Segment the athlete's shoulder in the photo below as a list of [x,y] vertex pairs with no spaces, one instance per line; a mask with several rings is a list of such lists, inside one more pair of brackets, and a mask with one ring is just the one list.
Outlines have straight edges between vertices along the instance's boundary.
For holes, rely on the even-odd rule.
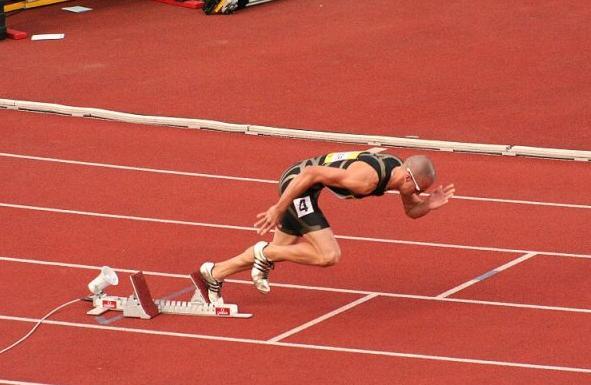
[[361,157],[368,158],[373,158],[379,161],[386,163],[394,164],[397,166],[401,165],[403,163],[403,159],[397,156],[383,152],[378,153],[366,152],[362,152],[360,155],[360,159]]

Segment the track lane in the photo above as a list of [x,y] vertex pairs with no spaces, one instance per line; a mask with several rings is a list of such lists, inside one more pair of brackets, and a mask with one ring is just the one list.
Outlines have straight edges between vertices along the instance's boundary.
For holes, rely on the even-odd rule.
[[589,366],[588,358],[591,353],[591,322],[588,314],[573,317],[566,313],[552,312],[534,313],[527,309],[516,309],[441,303],[430,303],[409,299],[379,297],[287,338],[286,342],[367,348],[378,350],[401,351],[426,354],[445,355],[519,362],[535,362],[539,364],[578,367],[585,368]]
[[[125,170],[117,170],[39,162],[29,160],[0,158],[0,174],[7,182],[0,194],[0,202],[77,210],[245,226],[252,226],[256,214],[277,200],[276,186],[235,181],[180,177],[171,175],[139,173]],[[325,193],[321,198],[321,205],[330,219],[336,233],[367,237],[390,238],[443,243],[465,244],[468,238],[472,245],[536,251],[540,252],[589,253],[590,245],[584,241],[585,227],[591,220],[591,211],[556,207],[507,205],[488,202],[456,201],[420,220],[414,221],[405,217],[398,197],[372,198],[355,202],[342,202]],[[366,221],[371,221],[372,226],[367,226]]]
[[[270,346],[251,345],[100,330],[92,330],[60,326],[44,325],[25,345],[0,360],[0,369],[5,377],[68,385],[87,383],[108,385],[118,382],[151,384],[199,382],[220,382],[231,385],[248,383],[255,379],[260,383],[288,385],[305,382],[339,384],[363,383],[376,385],[393,380],[407,384],[419,384],[441,382],[450,385],[463,385],[470,383],[501,385],[524,383],[535,385],[584,385],[589,377],[585,374],[410,359]],[[0,321],[1,329],[18,327],[21,322]],[[75,363],[63,358],[76,357]],[[263,360],[267,365],[256,365]]]
[[[581,361],[573,361],[571,352],[582,350],[586,343],[584,339],[574,339],[573,335],[587,320],[589,314],[572,314],[521,309],[517,310],[518,319],[512,309],[482,307],[482,305],[458,305],[400,299],[377,298],[289,338],[285,343],[306,342],[301,347],[315,351],[324,347],[369,349],[373,351],[414,353],[426,355],[415,363],[420,366],[426,357],[455,357],[461,359],[483,359],[489,361],[501,361],[499,370],[507,369],[503,362],[535,365],[530,369],[520,368],[526,372],[545,360],[544,365],[568,366]],[[327,313],[322,308],[326,302],[337,309],[338,305],[333,293],[313,293],[314,300],[301,299],[289,311],[281,302],[274,305],[274,311],[266,314],[259,312],[256,324],[242,320],[225,320],[161,315],[152,320],[124,319],[108,325],[99,325],[83,313],[89,304],[77,303],[55,315],[52,320],[106,328],[113,327],[154,330],[158,333],[183,333],[192,335],[219,336],[232,345],[231,338],[239,338],[233,342],[254,343],[253,349],[259,350],[267,335],[281,328],[290,329],[302,318],[313,317],[313,313]],[[21,302],[15,301],[1,304],[0,313],[4,317],[7,311],[20,317],[54,306],[41,296],[34,296],[40,286],[53,293],[51,301],[62,302],[71,299],[73,287],[85,285],[87,279],[75,269],[34,265],[32,269],[22,269],[22,264],[2,262],[2,275],[20,280],[22,284],[17,290],[33,301],[25,306]],[[525,323],[531,321],[534,314],[534,322],[546,323],[545,333],[538,336],[546,342],[552,341],[553,351],[547,351],[547,345],[536,345],[531,353],[523,354],[523,349],[508,350],[502,349],[508,342],[522,347],[521,341],[536,330],[524,331]],[[475,327],[465,332],[478,333],[478,329],[496,328],[497,337],[487,333],[486,346],[465,346],[454,338],[462,323],[472,322]],[[88,351],[97,356],[114,351],[105,347],[114,345],[112,339],[103,337],[109,331],[103,330],[86,343],[94,347]],[[179,285],[179,279],[148,277],[156,297]],[[323,332],[326,340],[314,335],[316,331],[344,322],[349,325],[352,318],[357,325],[372,324],[371,328],[356,328],[345,335],[332,327],[332,332]],[[425,344],[430,339],[421,329],[430,324],[438,329],[440,344]],[[41,333],[40,339],[59,338],[60,331],[44,324],[44,330],[53,329],[52,335]],[[420,350],[392,349],[403,345],[413,340]],[[201,350],[192,353],[200,361],[212,352]],[[132,346],[133,335],[126,333],[118,337]],[[453,320],[440,314],[449,305],[452,309]],[[112,295],[125,290],[124,284],[110,291]],[[24,354],[36,344],[25,344],[20,351]],[[68,340],[75,330],[68,328]],[[383,307],[384,300],[394,306]],[[561,357],[548,361],[549,355]],[[31,276],[37,276],[37,280],[26,280]],[[1,290],[11,294],[10,287]],[[417,326],[408,329],[409,325],[418,322]],[[340,339],[335,342],[334,335],[339,335]],[[514,330],[517,319],[520,327]],[[351,302],[353,296],[348,296],[347,302]],[[120,350],[117,358],[122,359]],[[417,339],[417,333],[424,336]],[[434,312],[440,316],[430,316]],[[95,337],[101,341],[94,343]],[[184,342],[179,341],[181,349]]]
[[[241,312],[256,314],[256,322],[239,319],[223,319],[212,317],[201,317],[160,315],[148,321],[130,318],[120,318],[121,312],[109,312],[100,317],[89,316],[84,313],[93,308],[89,302],[78,302],[64,309],[50,319],[97,325],[102,324],[123,327],[147,327],[155,330],[208,335],[232,338],[265,340],[354,301],[364,295],[348,293],[293,290],[284,288],[273,288],[272,302],[259,293],[251,286],[228,284],[227,303],[237,303]],[[40,318],[54,308],[69,301],[88,295],[87,283],[98,275],[99,270],[84,270],[73,268],[53,266],[30,265],[3,261],[0,275],[3,281],[0,285],[4,298],[0,307],[0,314],[8,316]],[[194,293],[188,289],[194,288],[189,278],[160,277],[151,275],[145,277],[154,299],[175,296],[171,300],[189,300]],[[118,273],[120,285],[106,289],[108,294],[126,297],[133,293],[128,273]],[[22,282],[18,285],[12,285],[14,281]]]
[[[284,139],[161,127],[110,122],[88,119],[0,110],[3,121],[0,126],[3,138],[0,148],[0,152],[23,154],[67,159],[194,172],[198,172],[277,180],[285,167],[297,160],[329,152],[355,149],[361,150],[372,146],[355,146],[344,144]],[[441,183],[451,181],[457,185],[459,195],[555,202],[591,205],[591,197],[585,193],[591,186],[588,176],[590,166],[586,163],[451,153],[428,151],[424,152],[405,149],[388,149],[392,153],[403,157],[416,153],[423,153],[433,158],[436,163]]]
[[[0,247],[0,256],[13,257],[92,265],[107,265],[125,268],[186,274],[196,270],[201,263],[207,260],[221,260],[238,253],[259,239],[254,232],[239,231],[89,217],[0,208],[0,219],[3,241]],[[324,269],[285,263],[277,266],[272,275],[275,282],[401,293],[436,295],[516,257],[513,253],[489,252],[367,242],[340,240],[344,255],[341,262],[332,268]],[[251,280],[246,273],[237,276],[243,279]],[[231,284],[227,295],[232,298]]]
[[550,304],[558,304],[579,307],[591,307],[591,282],[589,278],[589,261],[572,258],[555,258],[543,255],[537,255],[533,259],[506,271],[499,275],[453,295],[456,298],[465,298],[505,300],[520,302],[532,302]]

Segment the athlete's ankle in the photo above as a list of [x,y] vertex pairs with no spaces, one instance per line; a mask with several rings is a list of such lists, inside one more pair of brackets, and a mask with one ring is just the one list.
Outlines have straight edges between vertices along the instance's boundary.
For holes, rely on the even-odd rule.
[[226,276],[225,274],[224,276],[222,269],[218,268],[218,265],[216,264],[215,263],[213,269],[212,267],[211,275],[215,280],[219,282],[223,282]]

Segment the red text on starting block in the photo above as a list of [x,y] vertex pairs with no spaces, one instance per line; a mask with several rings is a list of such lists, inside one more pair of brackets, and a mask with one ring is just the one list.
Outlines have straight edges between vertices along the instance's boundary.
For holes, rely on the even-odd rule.
[[215,309],[216,315],[221,316],[228,316],[231,314],[230,309],[231,308],[223,307],[216,307]]

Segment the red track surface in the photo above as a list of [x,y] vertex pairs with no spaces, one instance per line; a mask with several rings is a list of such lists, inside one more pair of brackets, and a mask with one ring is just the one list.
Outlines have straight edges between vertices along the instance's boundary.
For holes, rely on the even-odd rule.
[[591,12],[585,1],[484,1],[480,0],[409,2],[378,0],[361,7],[358,0],[323,1],[283,0],[229,17],[206,17],[199,12],[142,0],[110,1],[84,0],[79,4],[93,7],[93,12],[77,15],[61,11],[62,4],[22,13],[8,18],[9,26],[32,33],[66,33],[66,39],[53,42],[3,41],[0,56],[10,71],[0,79],[1,97],[104,108],[154,115],[186,116],[274,126],[399,136],[416,135],[420,138],[567,148],[589,150],[591,145],[590,80],[591,47],[589,41]]
[[[404,219],[397,196],[344,203],[325,193],[322,203],[337,234],[372,238],[341,241],[344,261],[330,270],[282,264],[272,273],[272,282],[304,286],[299,288],[275,287],[269,296],[261,296],[251,286],[229,281],[224,296],[256,316],[251,320],[214,319],[161,315],[152,320],[119,319],[119,314],[106,314],[104,318],[86,317],[87,303],[75,303],[50,318],[67,324],[45,324],[23,344],[0,356],[0,379],[58,384],[167,383],[201,383],[206,382],[280,384],[316,383],[423,384],[587,384],[591,374],[536,367],[540,365],[589,369],[591,314],[580,309],[591,309],[587,273],[591,254],[585,225],[591,221],[591,209],[455,199],[446,208],[418,221]],[[85,286],[97,271],[79,265],[103,266],[148,271],[147,280],[156,298],[175,294],[188,298],[189,279],[163,277],[160,273],[188,274],[206,259],[218,260],[232,255],[259,239],[251,228],[254,215],[276,199],[276,187],[269,183],[176,175],[17,158],[10,154],[272,180],[295,159],[350,147],[342,145],[129,125],[1,110],[3,139],[0,145],[0,205],[13,204],[95,213],[84,215],[0,206],[0,294],[0,348],[22,336],[33,325],[9,317],[39,318],[57,305],[85,294]],[[432,152],[443,183],[456,182],[459,195],[589,205],[588,165],[581,163]],[[434,297],[529,252],[584,254],[587,258],[538,255],[450,296],[477,302],[439,301]],[[383,294],[280,341],[290,345],[267,345],[263,342],[363,297],[370,291]],[[176,224],[99,217],[100,213],[191,222]],[[120,273],[121,286],[108,289],[110,294],[125,296],[132,292],[125,273]],[[499,365],[449,361],[458,359],[485,360]],[[387,241],[432,242],[436,245],[383,243]],[[461,249],[465,246],[479,246],[506,250]],[[309,285],[332,289],[310,291]],[[399,353],[425,355],[420,357],[402,357]],[[234,225],[242,228],[218,228],[214,225]],[[404,157],[409,151],[390,149]],[[541,306],[571,308],[550,310]]]
[[[225,299],[256,315],[250,320],[161,315],[149,321],[121,317],[119,312],[87,317],[88,303],[77,302],[55,314],[25,342],[0,356],[0,382],[64,384],[403,384],[583,385],[591,383],[591,298],[590,263],[591,183],[588,163],[431,152],[442,183],[455,182],[458,196],[446,207],[417,222],[404,217],[397,195],[346,203],[324,193],[321,203],[343,247],[343,261],[329,270],[281,263],[272,274],[273,292],[265,297],[252,288],[246,273],[225,284]],[[50,42],[3,41],[0,56],[9,74],[0,78],[0,97],[96,107],[154,115],[185,116],[286,127],[474,142],[530,145],[588,150],[591,146],[589,103],[590,11],[582,2],[427,2],[422,4],[378,1],[364,7],[354,0],[323,2],[284,0],[226,17],[204,17],[202,13],[142,0],[82,1],[95,11],[79,15],[62,12],[60,4],[10,16],[9,26],[33,33],[66,33],[66,40]],[[295,160],[330,152],[365,147],[125,124],[0,110],[0,350],[25,334],[40,317],[61,304],[86,294],[86,286],[102,264],[130,271],[143,270],[155,298],[189,299],[192,286],[187,276],[204,261],[230,257],[260,239],[252,229],[255,216],[278,198],[274,181]],[[111,295],[130,295],[129,272],[119,272],[121,285],[107,289]],[[347,310],[340,308],[360,299],[368,300]],[[403,157],[415,152],[389,149]],[[339,308],[343,313],[319,320]]]

